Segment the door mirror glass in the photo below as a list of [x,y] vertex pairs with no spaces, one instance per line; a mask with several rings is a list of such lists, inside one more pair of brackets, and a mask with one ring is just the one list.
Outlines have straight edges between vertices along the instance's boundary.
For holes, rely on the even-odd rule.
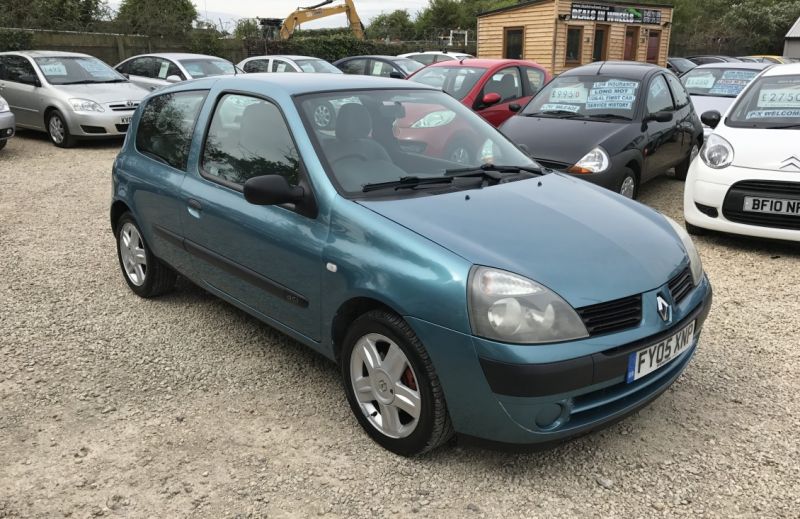
[[701,120],[703,124],[715,130],[719,124],[721,120],[721,113],[715,110],[704,112],[701,116]]
[[280,175],[265,175],[252,178],[246,181],[243,188],[245,199],[250,203],[256,205],[279,205],[299,202],[303,196],[303,190],[301,186],[294,187],[290,186],[285,177]]
[[485,94],[482,100],[483,105],[486,107],[492,106],[500,102],[502,98],[499,93],[491,92],[492,93]]
[[177,83],[181,81],[181,79],[179,76],[175,75],[171,75],[166,78],[166,80],[167,82],[172,83]]

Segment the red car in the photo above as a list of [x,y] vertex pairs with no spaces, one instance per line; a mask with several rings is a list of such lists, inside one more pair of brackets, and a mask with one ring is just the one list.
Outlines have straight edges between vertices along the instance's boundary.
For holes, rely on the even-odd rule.
[[446,61],[432,64],[412,75],[407,79],[440,88],[472,109],[496,127],[513,115],[514,109],[523,106],[551,79],[551,75],[541,66],[534,61],[502,59],[470,59],[458,61]]

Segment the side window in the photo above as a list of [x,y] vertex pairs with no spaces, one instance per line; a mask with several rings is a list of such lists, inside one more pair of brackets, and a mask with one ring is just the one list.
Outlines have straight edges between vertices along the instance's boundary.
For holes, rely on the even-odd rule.
[[484,95],[490,93],[497,93],[501,96],[502,102],[505,102],[523,97],[522,92],[522,84],[519,71],[516,67],[510,67],[501,70],[494,74],[487,83],[484,89]]
[[286,62],[281,60],[273,59],[272,72],[295,72],[294,68],[290,64]]
[[666,75],[666,76],[678,109],[683,108],[690,104],[690,98],[683,85],[678,78],[671,74]]
[[115,68],[119,73],[124,74],[128,74],[129,72],[131,62],[130,61],[126,61]]
[[182,75],[177,67],[174,63],[166,59],[158,58],[155,59],[156,69],[156,77],[163,80],[172,75],[176,75],[180,76]]
[[151,98],[147,103],[143,110],[136,134],[136,147],[139,152],[162,161],[176,169],[185,170],[194,129],[197,118],[208,91],[189,91],[161,95]]
[[391,64],[376,60],[371,61],[370,69],[368,75],[374,76],[389,77],[394,70]]
[[246,63],[244,67],[244,71],[248,73],[256,73],[269,72],[269,60],[253,60]]
[[346,61],[338,66],[346,74],[353,74],[360,75],[365,73],[366,60],[360,59]]
[[5,56],[4,65],[4,78],[8,81],[29,84],[33,83],[37,76],[33,67],[29,61],[24,57],[11,55],[13,56]]
[[238,94],[226,94],[218,103],[210,126],[204,148],[202,160],[202,168],[204,175],[230,183],[242,185],[251,178],[266,175],[283,175],[291,186],[297,185],[299,178],[299,155],[292,140],[290,132],[278,108],[268,101]]
[[673,101],[668,87],[666,81],[662,75],[658,75],[650,82],[650,86],[648,90],[647,101],[647,105],[648,113],[652,114],[661,111],[674,111]]
[[528,89],[529,95],[535,95],[544,85],[545,80],[546,76],[544,72],[538,69],[526,67],[524,69],[527,82]]
[[129,64],[128,73],[132,75],[151,78],[155,77],[155,70],[156,64],[154,58],[146,57],[134,59]]

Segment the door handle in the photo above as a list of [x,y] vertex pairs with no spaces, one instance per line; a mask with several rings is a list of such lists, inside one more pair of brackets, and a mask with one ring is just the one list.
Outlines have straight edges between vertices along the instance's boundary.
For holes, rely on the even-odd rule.
[[192,209],[196,211],[201,211],[202,209],[202,205],[198,200],[194,199],[189,199],[187,203],[190,209]]

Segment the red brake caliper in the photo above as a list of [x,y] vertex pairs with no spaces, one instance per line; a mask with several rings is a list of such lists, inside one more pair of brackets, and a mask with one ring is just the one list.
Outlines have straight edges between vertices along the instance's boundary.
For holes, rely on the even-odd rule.
[[404,385],[411,389],[416,391],[417,387],[415,379],[412,371],[409,365],[404,371],[401,378]]

